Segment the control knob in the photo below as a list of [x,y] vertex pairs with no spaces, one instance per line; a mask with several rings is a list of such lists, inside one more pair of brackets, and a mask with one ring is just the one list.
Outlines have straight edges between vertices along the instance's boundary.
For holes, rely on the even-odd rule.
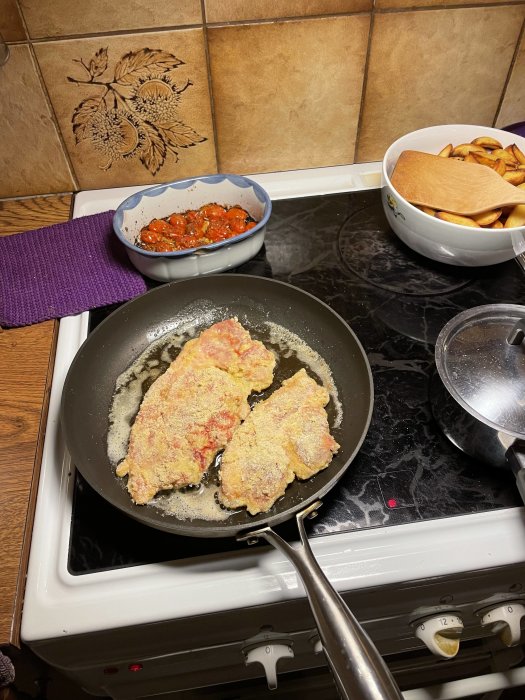
[[273,632],[270,628],[264,628],[261,632],[247,641],[243,647],[243,652],[246,665],[253,663],[258,663],[262,665],[267,679],[268,688],[272,690],[277,688],[277,662],[282,658],[289,658],[294,657],[291,640],[282,634]]
[[510,647],[518,645],[521,638],[521,620],[525,615],[525,605],[509,601],[496,607],[479,611],[481,618],[481,625],[488,628],[499,637],[505,646]]
[[433,654],[446,658],[452,658],[458,653],[460,641],[460,637],[463,630],[463,623],[460,617],[452,613],[446,613],[419,620],[416,623],[415,634],[427,647]]

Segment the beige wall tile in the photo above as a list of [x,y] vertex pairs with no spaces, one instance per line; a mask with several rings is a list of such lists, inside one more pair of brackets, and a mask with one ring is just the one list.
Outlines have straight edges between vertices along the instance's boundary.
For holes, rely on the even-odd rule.
[[505,94],[497,121],[497,126],[500,127],[508,126],[515,123],[525,121],[525,34],[521,41],[519,51],[506,89]]
[[5,41],[23,41],[26,37],[24,26],[17,5],[16,0],[0,0],[0,34]]
[[369,15],[354,16],[215,28],[208,31],[217,135],[218,160],[221,171],[256,172],[312,167],[352,162],[361,95],[369,27]]
[[35,46],[37,57],[81,188],[100,188],[123,185],[156,183],[216,171],[215,153],[203,35],[202,28],[184,30],[47,42]]
[[1,68],[0,93],[0,172],[0,197],[10,197],[23,195],[61,192],[74,190],[74,184],[33,60],[28,45],[15,45],[10,47],[10,56],[8,62]]
[[500,7],[453,9],[381,14],[375,17],[361,130],[356,159],[360,162],[381,159],[389,144],[403,134],[422,127],[443,123],[471,123],[483,125],[492,125],[518,38],[525,11],[525,5]]
[[509,0],[460,0],[460,2],[457,0],[375,0],[375,7],[378,9],[398,9],[402,8],[407,9],[419,7],[440,7],[452,5],[480,5],[489,4],[493,5],[502,4],[509,4]]
[[373,0],[311,0],[307,3],[302,0],[249,0],[205,0],[206,22],[223,22],[306,16],[367,11],[372,10]]
[[202,18],[200,0],[133,0],[133,2],[108,2],[104,0],[84,0],[80,3],[69,0],[19,0],[31,38],[39,38],[108,32],[113,31],[144,29],[152,29],[202,23]]

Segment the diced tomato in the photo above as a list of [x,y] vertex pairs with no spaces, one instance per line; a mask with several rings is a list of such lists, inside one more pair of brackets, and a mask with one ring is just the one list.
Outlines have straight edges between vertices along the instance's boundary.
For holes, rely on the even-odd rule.
[[154,251],[155,249],[155,252],[172,252],[176,249],[174,245],[167,242],[160,242],[155,245]]
[[226,216],[229,220],[230,219],[240,218],[245,219],[247,218],[248,214],[245,210],[239,207],[232,207],[226,211]]
[[177,225],[171,227],[170,231],[167,231],[164,235],[171,240],[178,240],[186,234],[187,226],[186,224],[181,225],[183,226]]
[[159,233],[163,233],[170,229],[170,224],[166,221],[162,219],[153,219],[147,227],[151,230]]
[[144,229],[141,231],[140,238],[141,242],[148,244],[157,243],[160,239],[160,234],[156,232],[149,229]]
[[238,218],[234,218],[230,220],[230,228],[235,234],[239,234],[245,232],[246,228],[246,224],[244,219]]
[[246,224],[246,230],[249,230],[253,228],[257,225],[257,222],[253,221],[251,221]]
[[185,228],[187,223],[185,218],[183,214],[172,214],[169,218],[169,223],[175,228]]
[[231,234],[228,225],[224,222],[220,220],[215,221],[211,221],[206,231],[206,235],[209,240],[214,242],[228,238]]
[[203,217],[207,218],[211,221],[219,219],[224,218],[226,214],[225,208],[217,204],[210,204],[202,206],[199,210]]

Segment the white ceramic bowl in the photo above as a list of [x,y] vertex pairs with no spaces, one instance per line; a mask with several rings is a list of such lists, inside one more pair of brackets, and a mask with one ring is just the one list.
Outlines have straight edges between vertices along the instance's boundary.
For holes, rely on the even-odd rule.
[[460,124],[433,126],[409,133],[395,141],[387,150],[382,163],[382,203],[389,225],[403,242],[418,253],[437,261],[459,266],[482,266],[500,263],[511,259],[525,250],[525,226],[506,229],[473,228],[449,223],[426,214],[409,203],[393,189],[390,179],[399,155],[405,150],[415,150],[436,154],[450,142],[455,146],[470,142],[476,137],[486,135],[494,137],[502,143],[503,147],[514,143],[525,153],[525,138],[502,130],[481,126]]
[[[269,195],[259,184],[244,176],[220,174],[193,178],[154,186],[134,194],[122,202],[115,212],[113,226],[116,235],[125,246],[130,260],[141,273],[155,280],[165,282],[178,279],[221,272],[238,266],[256,255],[263,245],[266,226],[272,207]],[[259,223],[253,228],[232,238],[202,247],[181,251],[156,253],[144,250],[134,244],[141,229],[153,219],[166,217],[173,213],[196,209],[208,203],[215,203],[226,206],[240,205]]]

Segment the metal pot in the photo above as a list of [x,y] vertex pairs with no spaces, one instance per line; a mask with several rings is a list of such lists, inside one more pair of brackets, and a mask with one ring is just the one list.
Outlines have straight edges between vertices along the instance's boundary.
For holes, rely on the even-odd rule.
[[512,468],[520,494],[525,503],[525,347],[523,343],[525,336],[525,306],[509,304],[495,304],[475,307],[464,311],[454,317],[443,327],[438,336],[435,349],[436,372],[431,383],[431,401],[434,417],[447,437],[465,453],[492,466]]

